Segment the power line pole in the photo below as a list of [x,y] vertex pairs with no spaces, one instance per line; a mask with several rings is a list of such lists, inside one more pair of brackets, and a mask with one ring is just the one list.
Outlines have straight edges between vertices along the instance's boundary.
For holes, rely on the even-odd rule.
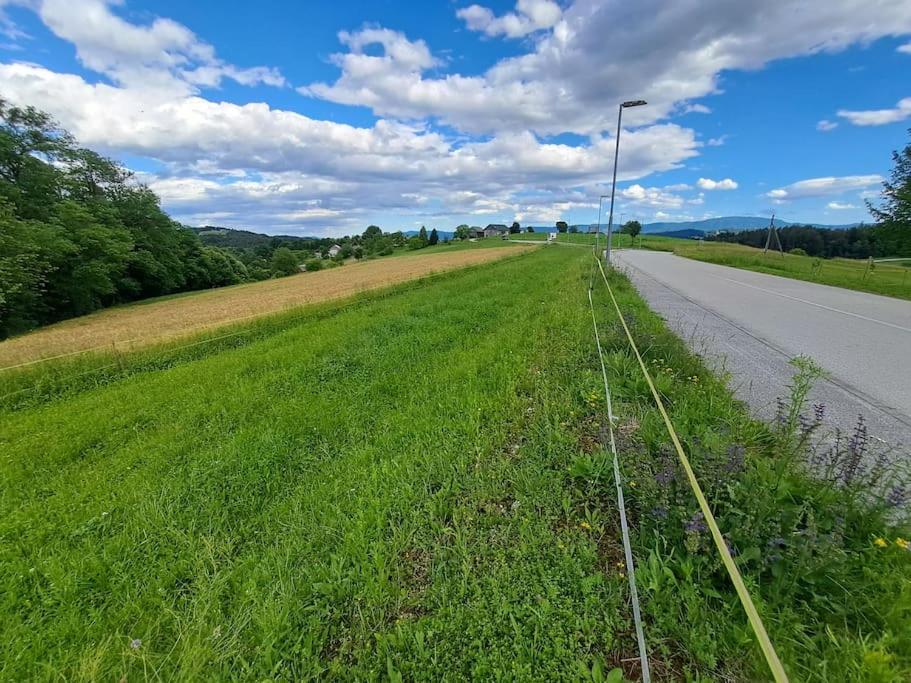
[[763,254],[766,254],[769,248],[772,235],[774,234],[777,246],[781,254],[783,255],[783,250],[777,229],[774,224],[775,216],[773,211],[770,222]]

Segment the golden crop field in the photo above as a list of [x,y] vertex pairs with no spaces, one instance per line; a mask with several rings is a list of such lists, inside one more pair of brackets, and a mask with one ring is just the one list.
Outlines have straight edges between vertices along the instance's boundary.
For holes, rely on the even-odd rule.
[[93,349],[114,348],[124,350],[169,340],[206,329],[283,311],[305,305],[343,298],[358,293],[449,270],[492,261],[533,247],[512,246],[504,248],[476,249],[413,255],[354,263],[337,268],[271,280],[216,289],[111,308],[89,315],[64,321],[0,343],[0,368],[7,368],[41,359]]

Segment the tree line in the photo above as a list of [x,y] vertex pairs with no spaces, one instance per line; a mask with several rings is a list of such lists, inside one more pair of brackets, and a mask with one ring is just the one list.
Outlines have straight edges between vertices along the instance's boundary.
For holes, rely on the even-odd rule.
[[[826,258],[911,257],[911,144],[907,144],[903,150],[892,153],[893,167],[889,179],[883,183],[879,206],[867,200],[867,208],[876,220],[875,225],[854,227],[843,230],[818,228],[810,225],[792,226],[778,229],[782,248],[787,251],[797,250],[811,256]],[[707,236],[707,240],[738,243],[760,248],[765,246],[768,230],[761,229],[719,234]]]
[[0,99],[0,338],[43,324],[86,313],[118,303],[187,290],[220,286],[243,281],[247,276],[245,265],[226,251],[203,245],[195,234],[172,220],[161,210],[157,196],[145,186],[134,182],[123,166],[78,145],[72,136],[58,127],[48,115],[33,108],[18,108]]
[[[789,252],[798,249],[810,256],[825,258],[866,258],[870,256],[884,256],[877,247],[876,228],[872,226],[854,227],[842,230],[821,228],[808,225],[777,228],[782,249]],[[705,236],[707,241],[737,243],[758,248],[764,248],[768,234],[768,229],[756,229],[736,232],[723,232]],[[772,239],[772,248],[776,247]]]
[[[409,239],[400,232],[388,234],[373,224],[363,234],[338,238],[272,237],[255,233],[212,227],[190,229],[171,219],[161,208],[159,198],[120,164],[81,146],[47,114],[32,107],[15,107],[0,98],[0,339],[46,324],[139,299],[288,275],[342,263],[345,259],[384,256],[399,248],[420,248],[438,243],[436,230]],[[331,260],[329,249],[337,243],[341,249]]]

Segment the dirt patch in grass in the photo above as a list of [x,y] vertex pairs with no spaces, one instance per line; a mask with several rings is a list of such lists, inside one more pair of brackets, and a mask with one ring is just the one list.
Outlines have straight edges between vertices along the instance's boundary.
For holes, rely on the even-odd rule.
[[429,255],[414,255],[351,264],[328,270],[254,283],[205,291],[188,295],[117,307],[59,323],[0,343],[0,367],[7,367],[40,359],[92,349],[126,350],[164,341],[240,321],[292,309],[300,306],[343,298],[357,293],[390,285],[440,272],[496,260],[533,247],[514,246],[510,248],[469,250]]

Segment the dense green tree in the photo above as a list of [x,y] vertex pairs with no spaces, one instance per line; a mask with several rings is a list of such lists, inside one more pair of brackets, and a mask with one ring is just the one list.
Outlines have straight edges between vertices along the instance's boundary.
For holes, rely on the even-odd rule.
[[877,206],[868,202],[868,207],[877,222],[875,237],[881,253],[898,256],[911,256],[911,144],[907,144],[901,152],[892,152],[893,167],[889,180],[884,182],[881,194],[881,203]]
[[172,221],[159,207],[158,198],[147,188],[132,182],[129,171],[93,151],[78,147],[71,135],[60,129],[48,115],[33,108],[14,107],[0,99],[0,337],[116,303],[188,289],[228,284],[246,279],[246,268],[236,258],[214,247],[203,247],[197,235]]
[[363,240],[369,240],[377,237],[381,237],[383,233],[382,232],[381,228],[375,225],[371,225],[366,228],[363,234]]
[[421,242],[423,246],[426,246],[428,242],[428,234],[425,226],[422,225],[419,232],[418,237]]
[[637,220],[631,220],[626,222],[623,226],[622,231],[623,232],[631,236],[631,239],[635,239],[635,237],[639,235],[642,229],[641,223]]
[[277,275],[281,276],[290,275],[299,272],[298,259],[291,250],[286,247],[281,247],[273,252],[271,263],[273,272]]
[[455,228],[453,236],[454,239],[464,240],[468,238],[470,227],[466,224],[461,224]]
[[566,233],[568,230],[568,224],[564,221],[557,221],[556,224],[557,231],[561,233]]
[[439,236],[436,228],[433,228],[430,233],[428,240],[428,245],[431,246],[438,244],[439,240]]
[[510,227],[509,229],[509,233],[512,234],[517,234],[521,232],[521,227],[519,223],[520,222],[514,221]]
[[534,233],[535,231],[533,227],[529,225],[528,227],[527,225],[526,231],[529,233]]

